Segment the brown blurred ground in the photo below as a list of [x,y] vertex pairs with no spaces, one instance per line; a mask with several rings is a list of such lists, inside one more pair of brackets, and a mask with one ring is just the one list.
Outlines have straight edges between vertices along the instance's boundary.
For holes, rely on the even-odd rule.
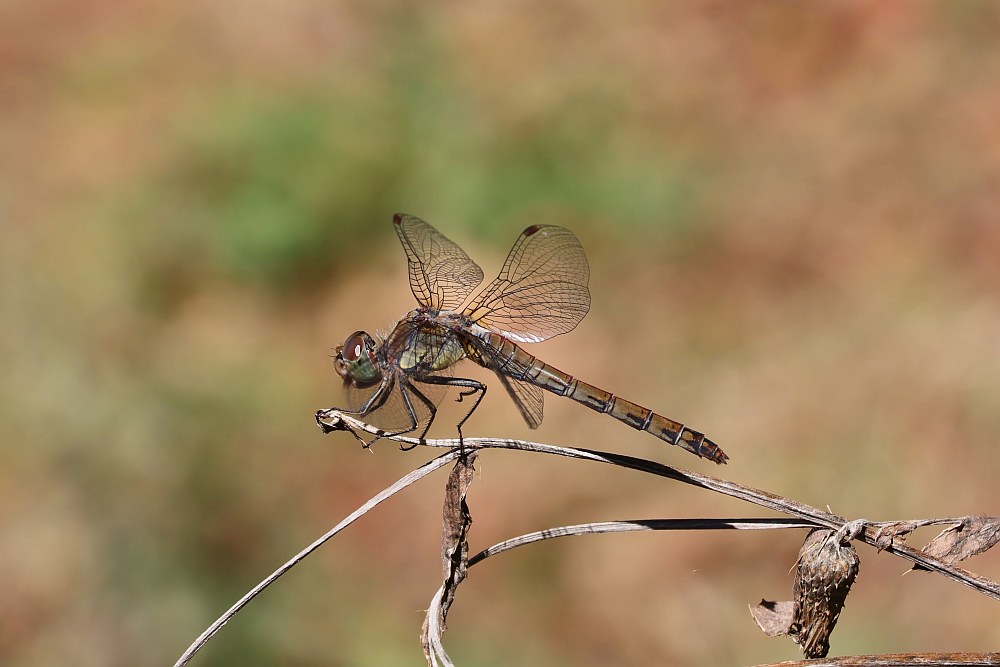
[[[550,398],[539,440],[623,451],[710,471],[848,515],[879,519],[999,512],[1000,371],[1000,7],[989,2],[671,3],[386,3],[259,0],[255,2],[10,0],[0,4],[0,326],[2,428],[0,662],[6,665],[169,665],[192,638],[258,579],[382,487],[429,456],[428,452],[361,451],[348,436],[320,436],[310,414],[339,400],[328,351],[354,329],[385,327],[412,305],[390,217],[397,209],[424,216],[494,273],[519,230],[530,223],[563,223],[578,232],[592,260],[593,309],[579,330],[535,348],[555,365],[709,432],[733,457],[721,472],[571,403]],[[461,665],[745,664],[796,657],[791,642],[763,638],[743,605],[787,593],[800,534],[604,536],[550,543],[478,566],[454,606],[447,643]],[[376,511],[256,601],[197,658],[198,665],[416,665],[421,613],[436,585],[441,478]],[[594,466],[490,453],[472,490],[473,548],[552,525],[613,518],[759,515],[754,509]],[[834,653],[996,649],[997,605],[932,575],[899,576],[903,564],[862,548],[862,573],[832,640]],[[498,389],[469,425],[473,434],[529,436]],[[1000,559],[987,554],[969,567],[996,578]]]

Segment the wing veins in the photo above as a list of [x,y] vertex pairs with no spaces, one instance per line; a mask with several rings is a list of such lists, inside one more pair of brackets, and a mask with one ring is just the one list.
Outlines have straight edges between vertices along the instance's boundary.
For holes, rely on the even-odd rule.
[[536,342],[572,330],[589,311],[590,298],[588,286],[589,267],[580,243],[569,230],[553,226],[535,226],[527,228],[514,244],[498,276],[472,299],[465,313],[482,325],[522,342]]

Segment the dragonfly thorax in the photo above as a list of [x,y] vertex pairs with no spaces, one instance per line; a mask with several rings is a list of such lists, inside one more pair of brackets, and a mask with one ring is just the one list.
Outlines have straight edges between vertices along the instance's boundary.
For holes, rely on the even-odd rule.
[[367,332],[357,331],[347,338],[343,346],[337,347],[334,362],[336,372],[344,379],[345,383],[350,383],[359,388],[369,387],[378,383],[382,380],[382,373],[376,359],[376,344],[374,340]]
[[419,375],[435,373],[445,370],[462,359],[465,354],[459,333],[467,321],[466,317],[457,313],[420,308],[409,313],[397,323],[386,342],[386,357],[393,359],[402,372]]

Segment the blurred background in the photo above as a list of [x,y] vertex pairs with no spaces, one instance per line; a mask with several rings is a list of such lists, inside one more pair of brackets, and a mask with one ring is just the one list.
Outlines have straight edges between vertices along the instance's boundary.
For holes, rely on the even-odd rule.
[[[709,433],[732,457],[720,469],[573,403],[549,396],[543,428],[531,433],[499,387],[490,393],[466,432],[610,449],[718,474],[851,517],[882,519],[1000,513],[1000,7],[993,2],[650,2],[623,6],[587,0],[539,3],[433,2],[7,0],[0,4],[0,438],[0,573],[0,661],[5,665],[166,665],[248,588],[383,487],[431,457],[432,451],[399,452],[390,442],[365,452],[346,434],[321,435],[311,414],[342,399],[329,355],[355,329],[384,330],[414,305],[390,216],[401,210],[427,219],[495,276],[515,236],[528,224],[563,224],[577,232],[591,260],[593,307],[577,331],[530,348],[552,364]],[[797,658],[792,642],[762,637],[745,607],[761,598],[788,599],[801,532],[599,536],[540,544],[481,564],[459,591],[445,642],[459,665],[737,665]],[[443,472],[371,513],[253,602],[191,663],[197,665],[419,665],[422,612],[440,581],[438,546]],[[473,551],[516,534],[569,523],[622,518],[761,516],[761,510],[619,470],[526,454],[487,452],[470,494]],[[998,605],[941,577],[903,573],[905,563],[861,546],[862,570],[833,639],[833,654],[998,648]],[[1000,557],[988,554],[966,564],[986,576],[1000,577]]]

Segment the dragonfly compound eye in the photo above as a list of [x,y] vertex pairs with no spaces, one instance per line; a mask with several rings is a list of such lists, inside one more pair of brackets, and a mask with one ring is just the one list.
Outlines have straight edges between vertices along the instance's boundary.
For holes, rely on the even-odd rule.
[[375,352],[375,342],[366,332],[358,331],[351,335],[346,341],[336,360],[341,363],[335,365],[337,372],[346,380],[350,380],[358,387],[368,386],[381,381],[381,373],[376,363]]
[[343,346],[341,355],[344,360],[350,362],[357,362],[365,353],[368,346],[366,341],[367,335],[365,332],[359,331],[351,335],[345,342]]

